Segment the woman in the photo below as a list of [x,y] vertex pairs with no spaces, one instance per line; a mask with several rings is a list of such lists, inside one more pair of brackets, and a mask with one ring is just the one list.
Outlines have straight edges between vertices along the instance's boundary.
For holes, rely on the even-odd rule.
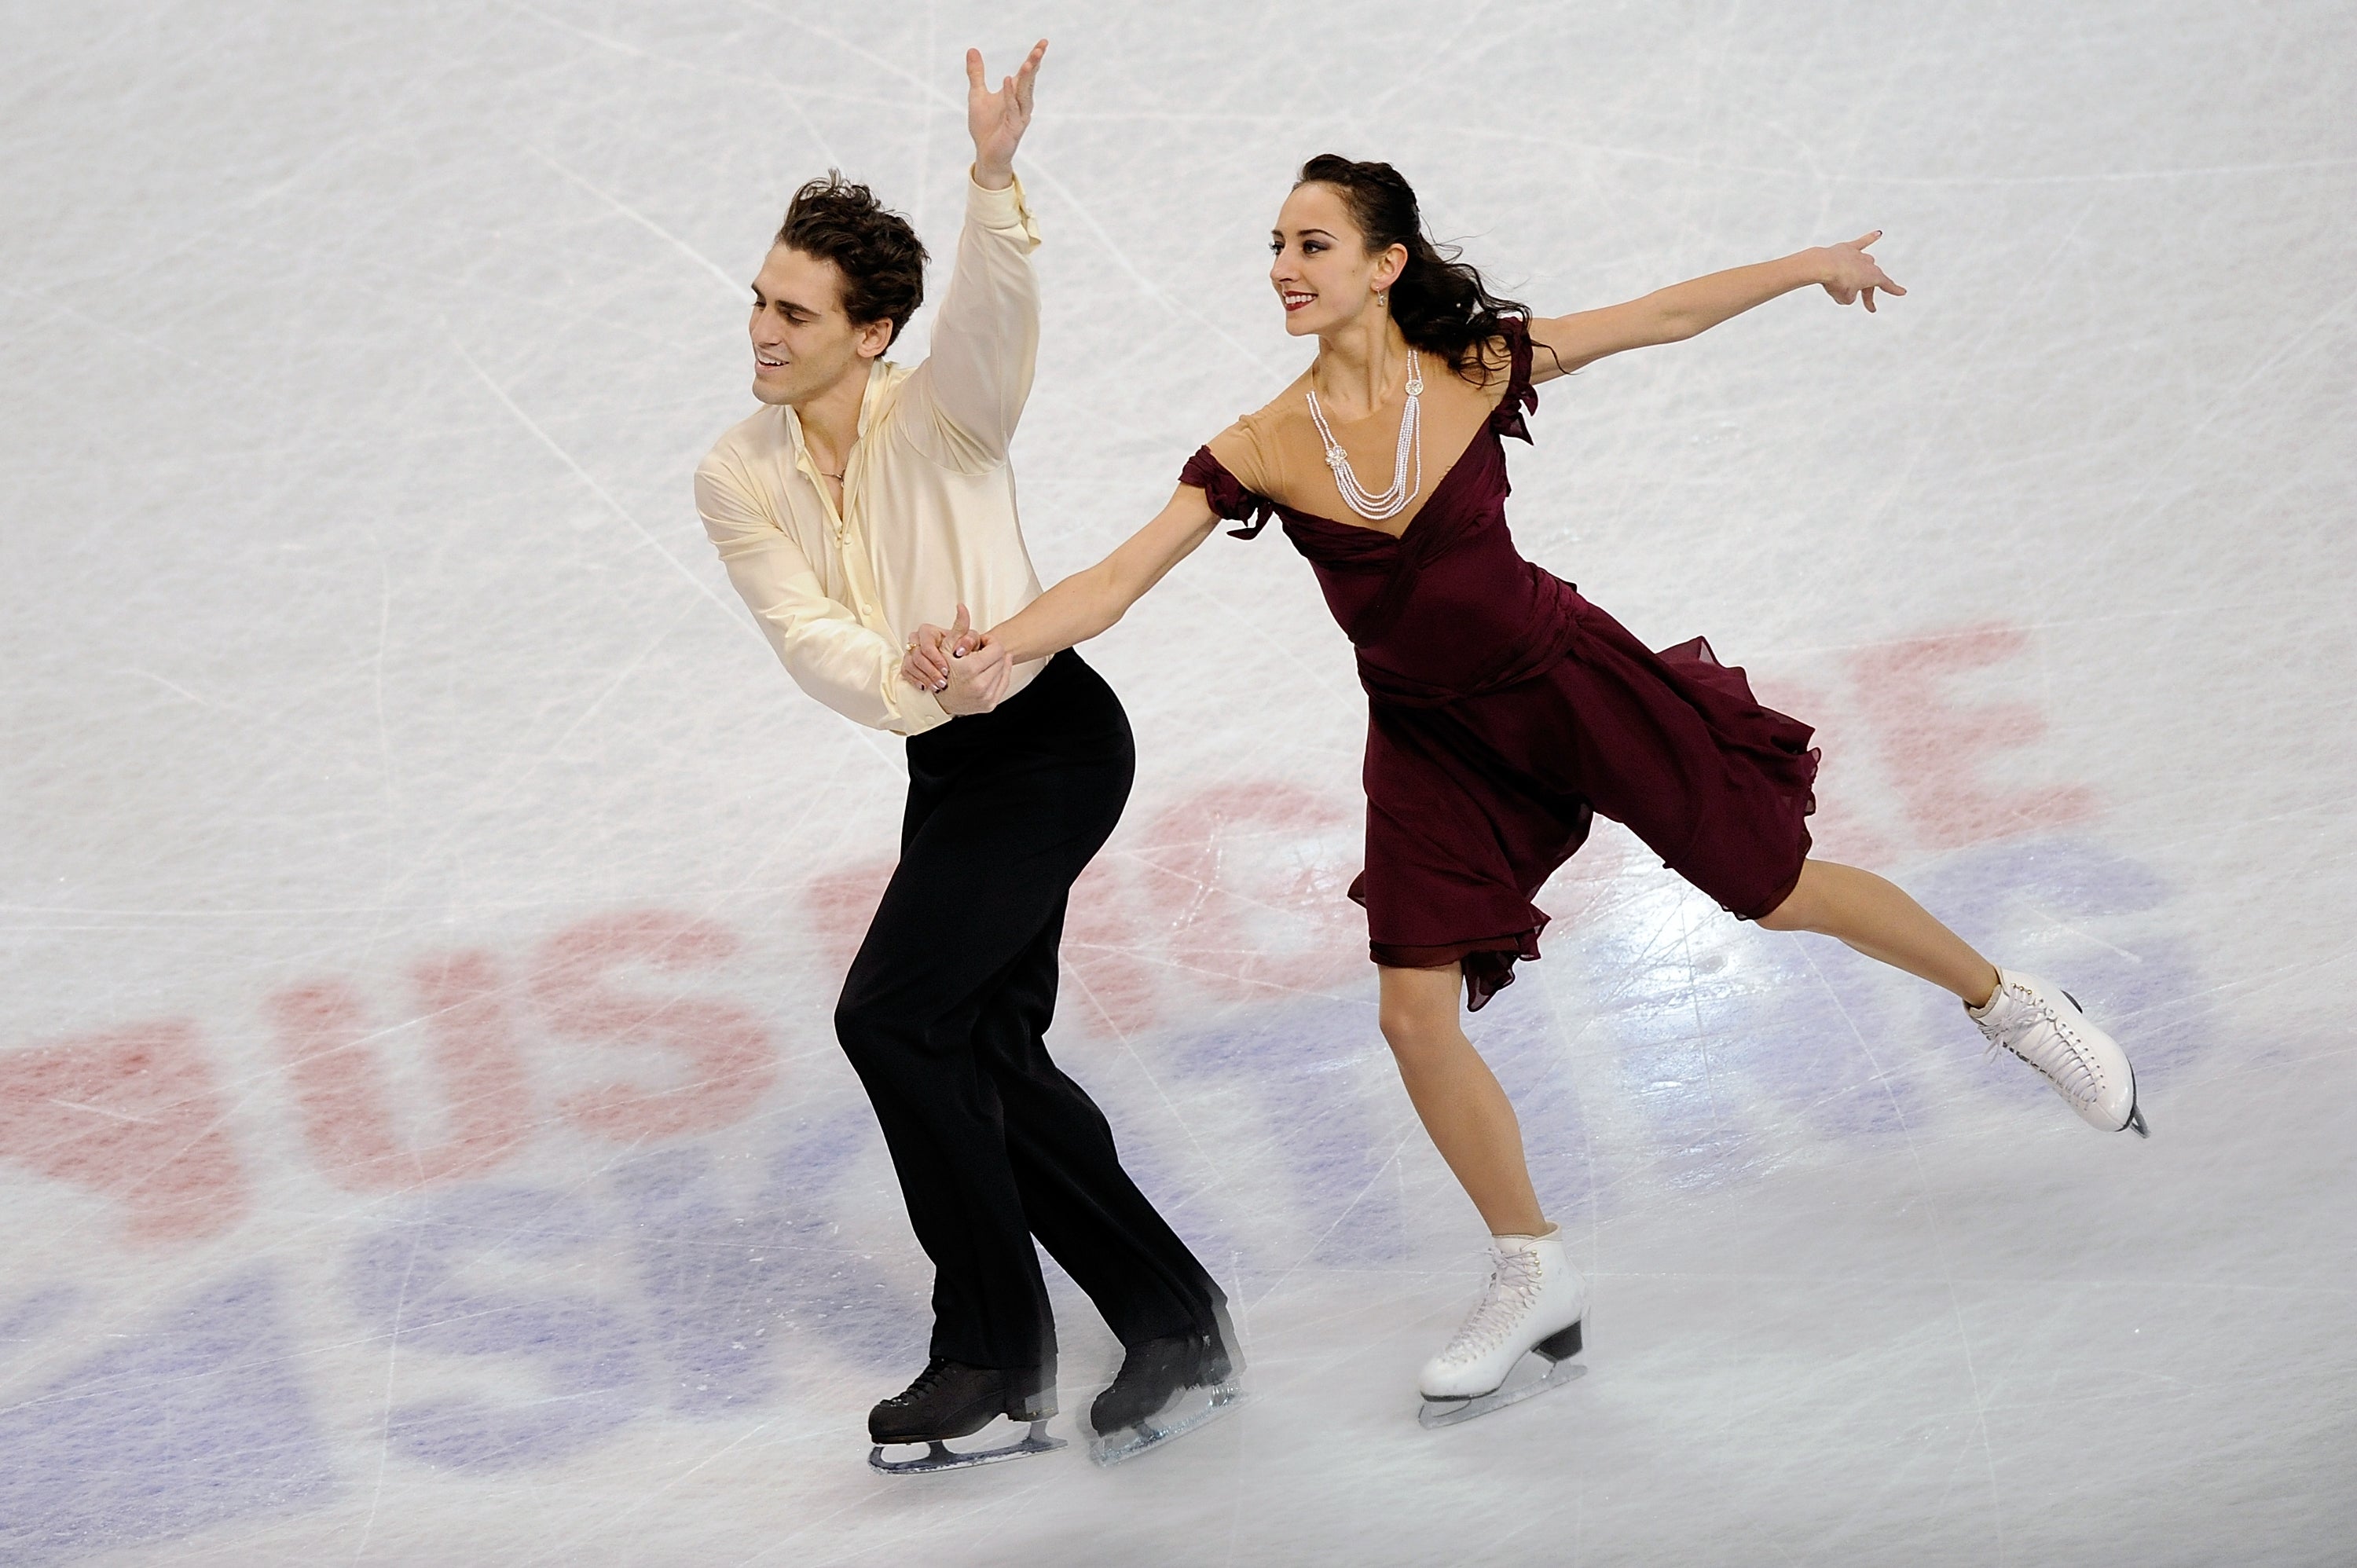
[[1620,306],[1544,320],[1490,293],[1476,270],[1437,252],[1423,233],[1414,192],[1390,166],[1325,156],[1309,160],[1278,215],[1270,276],[1292,335],[1318,338],[1317,360],[1283,394],[1199,450],[1165,510],[1103,562],[1065,580],[977,640],[924,628],[903,666],[911,682],[937,690],[966,680],[966,644],[1017,660],[1041,658],[1103,632],[1225,517],[1250,539],[1273,514],[1315,569],[1331,610],[1354,644],[1370,703],[1366,868],[1351,892],[1365,905],[1381,990],[1380,1024],[1421,1120],[1492,1232],[1495,1262],[1482,1299],[1420,1378],[1427,1421],[1458,1418],[1506,1402],[1505,1375],[1532,1348],[1552,1363],[1577,1351],[1587,1292],[1534,1197],[1512,1105],[1458,1026],[1458,985],[1476,1010],[1537,950],[1545,918],[1530,899],[1583,841],[1594,811],[1620,821],[1728,911],[1773,929],[1819,931],[1957,994],[1986,1037],[2035,1068],[2093,1125],[2145,1133],[2126,1055],[2062,993],[2028,975],[2000,971],[1881,876],[1807,856],[1816,759],[1807,725],[1757,703],[1741,671],[1719,665],[1702,639],[1654,654],[1559,579],[1518,556],[1506,526],[1503,436],[1524,438],[1538,384],[1625,349],[1685,338],[1785,293],[1814,283],[1843,306],[1901,293],[1858,241],[1692,280]]

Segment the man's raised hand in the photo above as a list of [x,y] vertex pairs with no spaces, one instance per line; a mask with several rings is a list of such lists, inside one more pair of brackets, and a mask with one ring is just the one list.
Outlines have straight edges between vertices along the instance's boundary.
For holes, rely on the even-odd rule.
[[1038,41],[1016,74],[1006,78],[1001,88],[994,91],[987,86],[980,50],[969,48],[964,59],[969,85],[968,113],[969,128],[975,150],[974,176],[986,189],[1004,189],[1012,180],[1013,157],[1031,118],[1036,75],[1048,47],[1047,39]]
[[1908,291],[1889,278],[1866,249],[1882,236],[1878,229],[1845,244],[1821,248],[1824,275],[1819,280],[1829,295],[1845,306],[1861,298],[1867,312],[1876,312],[1875,295],[1878,290],[1895,296],[1904,296]]

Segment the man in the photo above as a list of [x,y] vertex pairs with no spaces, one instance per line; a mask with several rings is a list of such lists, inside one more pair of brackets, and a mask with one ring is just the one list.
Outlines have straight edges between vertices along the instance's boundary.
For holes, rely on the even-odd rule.
[[[911,371],[883,357],[921,300],[924,251],[906,221],[837,174],[802,188],[752,287],[756,413],[726,433],[696,471],[697,508],[735,585],[797,684],[849,719],[906,736],[909,779],[900,860],[849,974],[834,1016],[839,1038],[876,1106],[917,1237],[936,1267],[931,1363],[904,1393],[878,1403],[869,1420],[879,1469],[926,1469],[1051,1449],[1041,1425],[1055,1410],[1054,1329],[1031,1238],[1037,1237],[1091,1296],[1128,1351],[1121,1373],[1092,1407],[1099,1460],[1111,1463],[1178,1431],[1234,1398],[1222,1292],[1122,1170],[1103,1113],[1048,1058],[1061,928],[1070,886],[1114,828],[1130,787],[1135,752],[1119,700],[1075,653],[1011,667],[1001,654],[975,653],[937,696],[900,679],[901,657],[927,611],[955,602],[992,625],[1040,593],[1017,522],[1007,449],[1031,382],[1038,335],[1034,226],[1011,162],[1028,121],[1044,40],[996,92],[986,88],[979,52],[966,54],[974,159],[963,234],[928,359]],[[1004,1416],[1033,1423],[1029,1437],[1005,1447],[957,1455],[939,1446]],[[883,1444],[928,1443],[926,1458],[887,1463]],[[1200,1410],[1170,1419],[1191,1389]]]

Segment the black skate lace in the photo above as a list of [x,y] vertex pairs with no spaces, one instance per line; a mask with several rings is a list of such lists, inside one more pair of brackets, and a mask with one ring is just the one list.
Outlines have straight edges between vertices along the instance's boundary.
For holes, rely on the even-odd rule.
[[946,1359],[933,1358],[908,1389],[895,1398],[899,1401],[915,1401],[927,1395],[948,1375],[952,1363]]

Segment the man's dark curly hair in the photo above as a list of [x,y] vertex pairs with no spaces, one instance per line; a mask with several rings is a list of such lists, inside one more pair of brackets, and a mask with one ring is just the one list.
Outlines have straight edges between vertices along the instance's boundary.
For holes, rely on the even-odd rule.
[[866,186],[847,181],[837,169],[808,182],[795,193],[774,242],[834,264],[843,278],[843,306],[855,325],[888,319],[895,340],[923,300],[923,268],[928,254],[906,218],[885,208]]

